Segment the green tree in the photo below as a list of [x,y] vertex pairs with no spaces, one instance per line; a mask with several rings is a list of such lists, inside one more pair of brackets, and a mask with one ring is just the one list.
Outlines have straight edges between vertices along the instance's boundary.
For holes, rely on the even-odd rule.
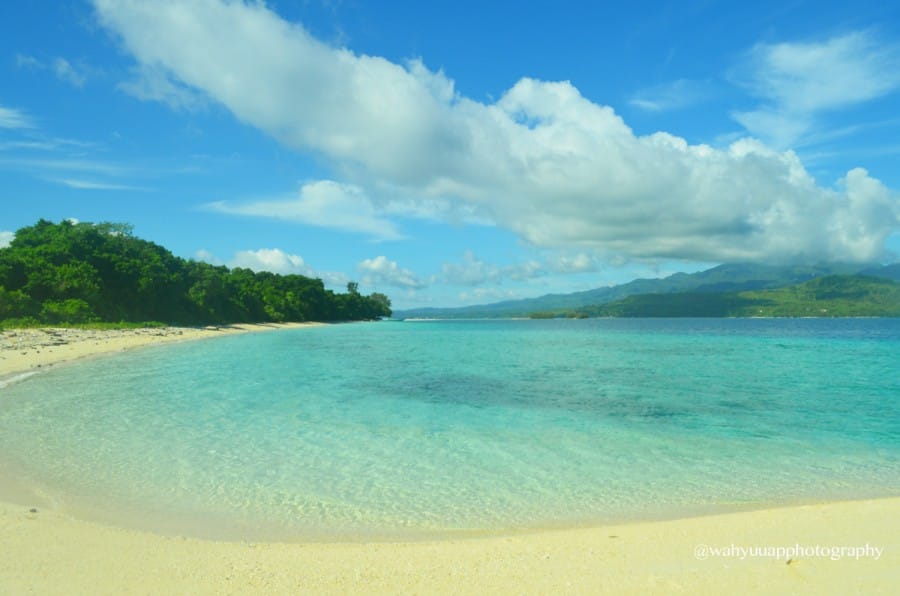
[[134,236],[132,227],[126,224],[108,223],[94,224],[40,220],[34,225],[18,230],[10,246],[0,249],[0,320],[33,317],[44,323],[71,323],[93,321],[162,321],[182,324],[284,321],[373,319],[390,314],[390,300],[382,294],[360,296],[356,282],[348,283],[346,295],[326,290],[322,281],[298,275],[281,275],[238,268],[234,270],[179,258],[163,247]]

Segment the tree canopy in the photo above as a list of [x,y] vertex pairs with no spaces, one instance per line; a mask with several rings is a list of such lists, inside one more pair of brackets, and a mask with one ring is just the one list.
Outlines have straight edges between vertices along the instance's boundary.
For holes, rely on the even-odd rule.
[[48,324],[67,324],[95,322],[161,322],[177,324],[220,324],[246,322],[285,322],[369,320],[391,315],[390,299],[382,293],[361,296],[355,283],[348,284],[348,293],[342,294],[327,290],[321,280],[298,275],[283,275],[240,268],[229,268],[177,257],[164,247],[133,236],[131,225],[115,223],[77,223],[40,220],[35,225],[19,229],[9,246],[0,250],[0,321]]

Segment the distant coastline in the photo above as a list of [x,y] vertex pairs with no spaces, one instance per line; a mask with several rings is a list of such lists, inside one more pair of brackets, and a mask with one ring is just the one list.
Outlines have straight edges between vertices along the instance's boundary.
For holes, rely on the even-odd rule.
[[839,317],[872,316],[900,316],[900,263],[890,265],[826,264],[811,266],[777,266],[753,264],[727,264],[693,274],[677,273],[661,279],[637,279],[627,283],[566,294],[548,294],[540,297],[453,308],[416,308],[394,311],[395,318],[439,318],[444,319],[529,317],[533,318],[638,317],[737,317],[760,316],[790,317],[805,316]]

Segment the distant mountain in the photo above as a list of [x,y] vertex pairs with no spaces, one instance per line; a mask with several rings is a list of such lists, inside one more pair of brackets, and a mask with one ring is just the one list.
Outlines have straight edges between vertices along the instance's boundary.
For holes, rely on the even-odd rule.
[[706,293],[729,292],[776,288],[797,284],[828,275],[850,275],[863,272],[867,275],[892,279],[900,279],[900,262],[885,267],[868,264],[833,264],[786,266],[751,264],[726,264],[693,274],[679,273],[660,279],[638,279],[621,285],[601,288],[567,294],[550,294],[535,298],[499,302],[491,304],[454,308],[425,308],[396,311],[394,317],[399,318],[497,318],[530,316],[535,313],[563,313],[612,302],[639,294],[666,294],[682,292]]
[[860,274],[867,275],[900,281],[900,262],[889,265],[865,269],[859,272]]
[[690,292],[670,294],[652,294],[636,295],[614,302],[581,309],[580,314],[590,316],[625,317],[751,317],[755,316],[782,317],[900,316],[900,283],[886,278],[863,275],[831,275],[814,279],[805,283],[774,289],[737,292],[706,293]]

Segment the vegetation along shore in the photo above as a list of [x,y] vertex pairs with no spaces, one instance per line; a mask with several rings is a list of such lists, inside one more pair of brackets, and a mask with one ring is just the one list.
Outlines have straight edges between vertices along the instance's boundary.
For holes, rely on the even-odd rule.
[[233,269],[178,257],[157,244],[134,237],[130,225],[63,221],[57,224],[41,219],[35,225],[18,230],[8,247],[0,249],[0,325],[7,327],[80,324],[102,322],[124,323],[159,322],[184,326],[217,324],[371,320],[391,315],[390,300],[385,294],[360,295],[356,283],[349,282],[346,293],[336,293],[325,288],[321,280],[298,275],[283,275],[240,268]]

